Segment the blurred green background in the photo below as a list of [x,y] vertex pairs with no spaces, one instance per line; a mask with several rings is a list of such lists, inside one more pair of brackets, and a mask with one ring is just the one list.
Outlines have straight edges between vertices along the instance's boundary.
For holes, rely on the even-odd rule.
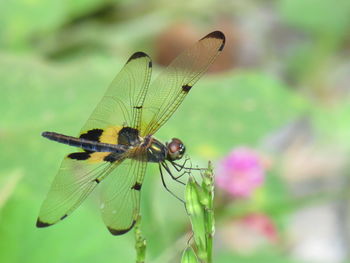
[[[349,203],[350,97],[350,0],[217,1],[209,0],[196,1],[78,0],[74,1],[40,0],[0,1],[0,253],[0,262],[135,262],[134,239],[132,231],[124,236],[114,237],[108,233],[99,215],[97,194],[93,195],[66,220],[50,228],[36,229],[35,222],[42,202],[64,155],[72,151],[69,147],[45,140],[40,135],[42,131],[54,131],[72,135],[77,134],[115,75],[133,52],[141,50],[151,55],[157,64],[154,76],[182,50],[213,30],[222,30],[227,38],[224,52],[211,68],[210,74],[202,78],[176,113],[157,135],[162,141],[176,136],[185,142],[193,163],[204,166],[209,159],[215,163],[236,147],[243,146],[254,149],[262,155],[268,164],[264,184],[248,199],[236,200],[217,188],[216,233],[214,251],[214,262],[349,262]],[[183,206],[162,187],[156,167],[149,167],[142,193],[142,230],[147,242],[147,262],[178,262],[190,236],[190,225]],[[241,219],[252,214],[264,215],[270,223],[257,226]],[[181,189],[169,180],[169,186],[181,195]],[[269,236],[266,227],[274,230],[274,237]]]

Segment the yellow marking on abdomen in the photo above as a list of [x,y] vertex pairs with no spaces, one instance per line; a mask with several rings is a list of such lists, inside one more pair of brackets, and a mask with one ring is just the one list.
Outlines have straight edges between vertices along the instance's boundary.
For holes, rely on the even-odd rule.
[[104,130],[99,139],[100,142],[104,143],[113,144],[117,144],[118,140],[118,135],[119,131],[124,127],[121,126],[114,126],[104,129]]
[[[103,129],[103,132],[99,138],[99,142],[104,143],[113,144],[117,144],[118,140],[118,136],[119,132],[122,128],[122,126],[114,126]],[[94,152],[92,153],[91,153],[89,158],[88,161],[87,159],[88,163],[94,164],[102,162],[104,162],[104,158],[110,154],[110,152]]]
[[93,164],[99,163],[104,161],[104,158],[110,154],[109,152],[94,152],[90,154],[90,156],[87,160],[88,163]]

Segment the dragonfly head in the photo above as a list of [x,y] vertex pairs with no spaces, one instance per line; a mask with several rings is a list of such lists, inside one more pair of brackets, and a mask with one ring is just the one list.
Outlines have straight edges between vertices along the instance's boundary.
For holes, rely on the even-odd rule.
[[167,159],[170,161],[174,161],[182,158],[184,154],[186,149],[184,145],[180,139],[174,138],[170,140],[172,141],[166,143],[167,151]]

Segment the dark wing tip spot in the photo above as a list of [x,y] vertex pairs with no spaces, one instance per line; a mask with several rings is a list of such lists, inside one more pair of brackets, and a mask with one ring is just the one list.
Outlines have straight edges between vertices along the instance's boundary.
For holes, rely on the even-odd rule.
[[208,34],[204,37],[202,39],[210,38],[214,38],[221,39],[225,42],[225,35],[220,31],[214,31]]
[[109,228],[111,227],[107,227],[111,234],[114,235],[121,235],[126,233],[131,230],[134,226],[136,222],[135,220],[134,220],[129,228],[125,229],[118,229],[120,230]]
[[225,35],[220,31],[214,31],[210,33],[201,39],[202,40],[208,38],[212,38],[221,39],[223,41],[220,47],[219,46],[219,51],[222,51],[224,47],[225,43]]
[[184,92],[189,92],[192,87],[193,86],[188,85],[184,85],[183,84],[182,89]]
[[219,49],[217,50],[222,51],[225,45],[225,42],[223,42],[219,48]]
[[51,226],[52,224],[47,223],[43,222],[38,218],[36,223],[36,227],[41,228]]
[[128,63],[133,60],[136,59],[144,57],[149,57],[146,53],[142,52],[138,52],[134,53],[128,60],[127,63]]

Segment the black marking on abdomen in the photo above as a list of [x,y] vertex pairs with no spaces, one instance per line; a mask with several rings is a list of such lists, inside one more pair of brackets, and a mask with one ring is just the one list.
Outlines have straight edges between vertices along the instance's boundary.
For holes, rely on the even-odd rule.
[[134,106],[135,109],[142,109],[142,106]]
[[98,184],[100,183],[100,180],[96,178],[94,181]]
[[82,138],[88,140],[95,141],[99,141],[100,136],[102,135],[103,131],[102,129],[94,129],[87,131],[87,132],[80,135],[79,138]]
[[134,184],[135,185],[130,188],[138,191],[140,191],[141,190],[142,184],[141,184],[137,182]]
[[192,87],[193,86],[187,85],[183,85],[182,88],[183,91],[187,93],[188,92],[189,92]]
[[152,66],[152,61],[149,61],[148,67],[151,68]]
[[65,219],[68,215],[66,214],[59,219],[61,220]]
[[72,146],[78,147],[84,149],[86,153],[81,153],[78,155],[70,155],[74,159],[80,158],[77,160],[82,160],[87,158],[91,152],[111,152],[120,154],[125,152],[129,148],[125,145],[117,144],[111,144],[94,141],[89,140],[82,138],[77,138],[60,134],[53,132],[42,132],[42,136],[51,140],[55,141]]
[[72,153],[67,156],[68,158],[78,160],[86,160],[90,158],[90,153],[86,152],[74,152],[76,153]]

